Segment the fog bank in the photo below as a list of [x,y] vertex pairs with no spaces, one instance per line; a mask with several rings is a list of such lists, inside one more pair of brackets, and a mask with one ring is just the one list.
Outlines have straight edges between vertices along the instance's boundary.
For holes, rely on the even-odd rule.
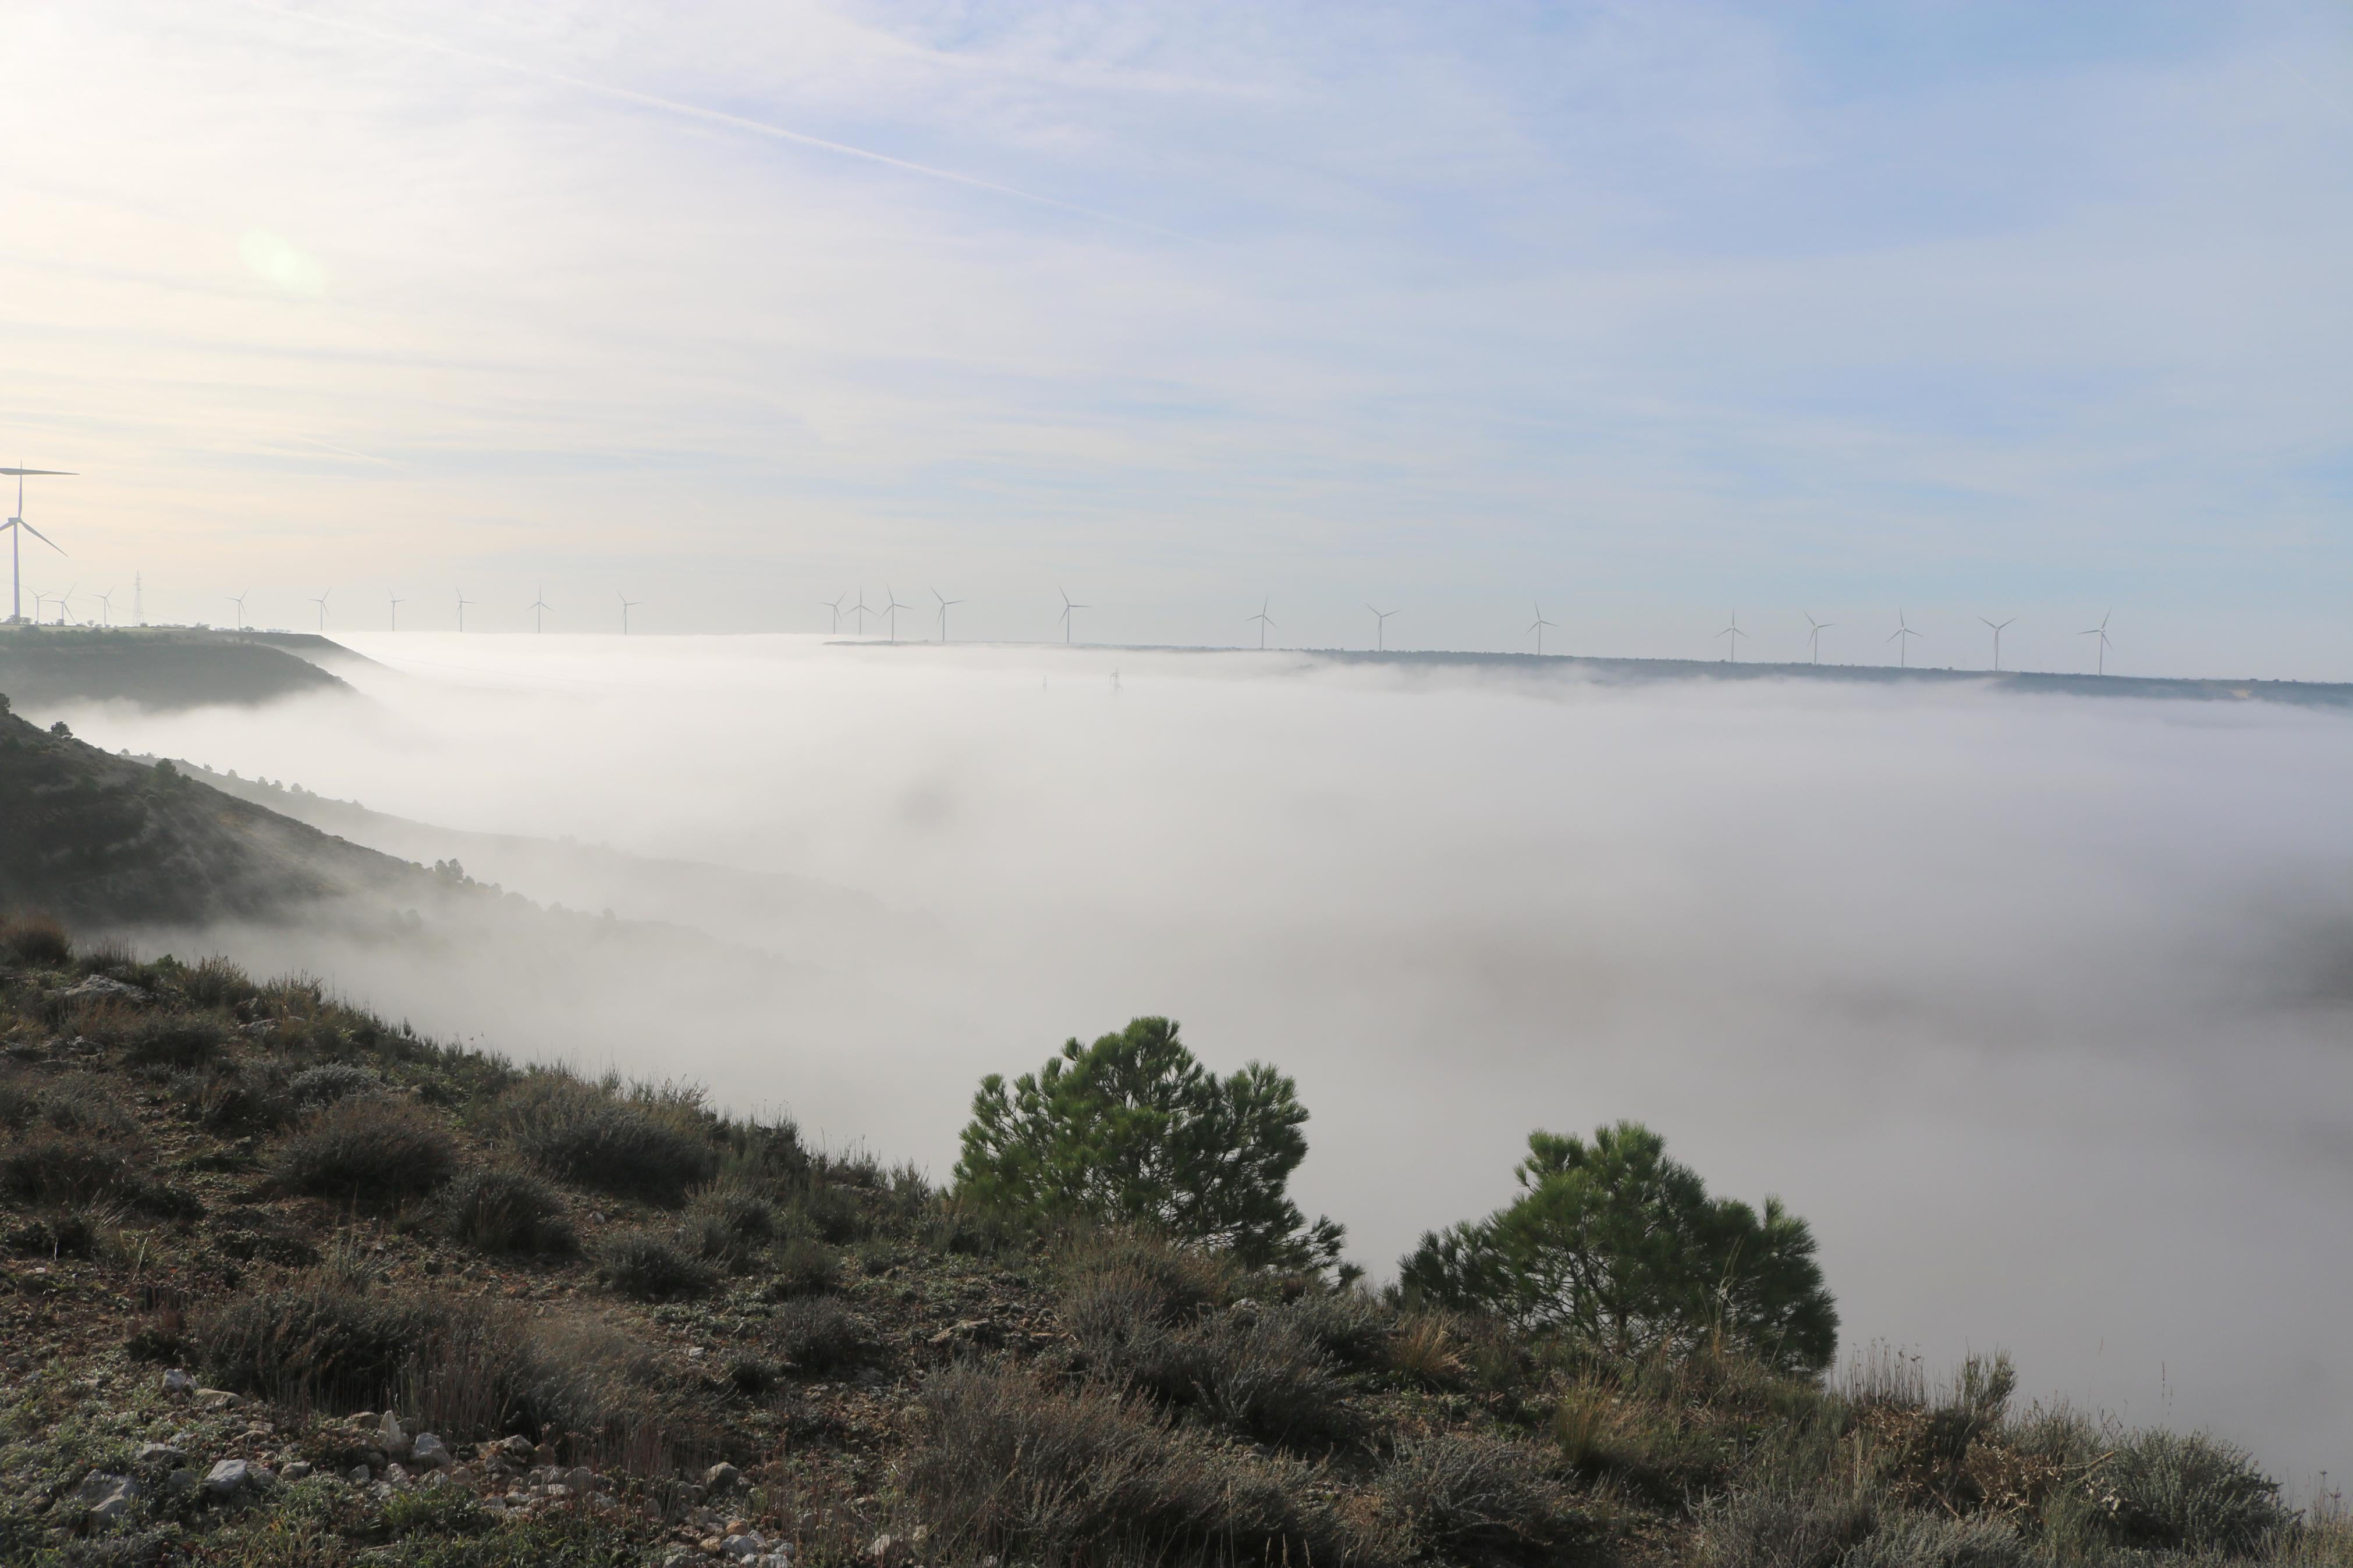
[[[2353,1463],[2353,1363],[2338,1327],[2353,1289],[2353,721],[2287,709],[1762,683],[1604,689],[1561,676],[1337,668],[1300,656],[847,645],[815,638],[347,638],[394,673],[345,672],[374,700],[165,715],[69,710],[86,738],[283,779],[427,824],[715,863],[699,938],[648,942],[643,959],[474,949],[453,963],[262,931],[203,933],[261,968],[304,965],[391,1014],[515,1052],[705,1079],[728,1103],[791,1110],[812,1131],[946,1171],[974,1080],[1150,1011],[1172,1014],[1212,1065],[1265,1058],[1295,1075],[1314,1116],[1300,1201],[1349,1224],[1353,1254],[1382,1275],[1418,1233],[1501,1202],[1525,1132],[1641,1117],[1722,1191],[1782,1196],[1815,1224],[1852,1346],[1886,1336],[1947,1363],[1968,1348],[2011,1350],[2028,1387],[2226,1432],[2297,1482]],[[691,911],[608,856],[510,883],[526,895],[673,921]]]

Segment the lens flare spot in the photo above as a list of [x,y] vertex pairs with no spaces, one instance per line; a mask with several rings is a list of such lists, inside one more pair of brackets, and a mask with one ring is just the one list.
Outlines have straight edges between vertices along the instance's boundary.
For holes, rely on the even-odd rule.
[[280,291],[301,298],[315,299],[325,295],[327,279],[324,267],[315,258],[279,235],[255,229],[245,234],[239,243],[239,255],[250,270]]

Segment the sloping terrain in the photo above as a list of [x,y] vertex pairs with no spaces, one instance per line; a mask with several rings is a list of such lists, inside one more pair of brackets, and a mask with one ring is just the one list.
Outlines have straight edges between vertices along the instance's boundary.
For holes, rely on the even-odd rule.
[[13,1563],[415,1565],[1202,1563],[1520,1564],[1609,1562],[1915,1568],[2067,1563],[2353,1563],[2342,1516],[2300,1520],[2228,1445],[2041,1409],[2013,1414],[2007,1365],[1976,1360],[1939,1393],[1902,1356],[1870,1357],[1838,1387],[1775,1375],[1722,1353],[1613,1366],[1501,1325],[1119,1234],[1030,1231],[898,1172],[809,1150],[790,1125],[714,1116],[689,1088],[588,1080],[436,1045],[295,982],[257,984],[231,966],[75,947],[52,922],[0,921],[0,1333],[10,1400],[0,1416],[0,1559]]
[[152,709],[183,709],[216,704],[256,705],[291,696],[332,692],[356,696],[343,680],[317,663],[262,637],[191,629],[45,627],[0,627],[0,688],[19,708],[38,711],[73,701],[123,701]]

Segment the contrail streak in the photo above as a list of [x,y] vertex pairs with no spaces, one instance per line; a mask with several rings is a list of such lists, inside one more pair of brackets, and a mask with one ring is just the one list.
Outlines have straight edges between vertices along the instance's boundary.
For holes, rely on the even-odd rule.
[[511,73],[532,77],[614,100],[881,165],[1172,239],[1189,240],[1191,237],[1131,218],[946,169],[933,166],[734,114],[469,50],[430,38],[386,32],[346,20],[254,0],[240,0],[250,8],[399,47],[428,51]]

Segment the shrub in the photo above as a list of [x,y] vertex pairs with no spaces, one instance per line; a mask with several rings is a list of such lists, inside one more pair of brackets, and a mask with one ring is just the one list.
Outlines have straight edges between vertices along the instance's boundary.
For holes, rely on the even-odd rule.
[[569,1255],[577,1249],[577,1239],[557,1193],[543,1182],[522,1172],[497,1168],[471,1170],[457,1177],[443,1195],[448,1231],[455,1240],[492,1254]]
[[2232,1444],[2205,1433],[2179,1434],[2154,1428],[2131,1435],[2094,1475],[2091,1482],[2113,1535],[2124,1543],[2200,1552],[2243,1553],[2255,1550],[2268,1534],[2289,1526],[2295,1515],[2280,1502],[2278,1484],[2258,1471],[2250,1457]]
[[145,1015],[125,1033],[121,1044],[129,1061],[140,1065],[191,1068],[209,1063],[226,1043],[230,1033],[219,1018],[210,1014],[160,1013]]
[[595,1361],[566,1345],[551,1345],[532,1321],[502,1304],[438,1293],[379,1295],[331,1279],[288,1289],[237,1298],[195,1324],[212,1373],[219,1385],[294,1405],[343,1413],[396,1403],[422,1414],[471,1413],[442,1428],[444,1436],[469,1427],[482,1435],[509,1430],[534,1431],[550,1423],[586,1429],[605,1417],[607,1405],[594,1372]]
[[688,1226],[696,1253],[707,1261],[739,1272],[744,1270],[777,1232],[776,1216],[768,1204],[753,1194],[737,1190],[708,1189],[695,1196],[691,1206]]
[[0,916],[0,953],[14,963],[60,968],[71,960],[72,945],[63,928],[53,917],[37,912],[19,916]]
[[1720,1499],[1702,1511],[1696,1553],[1706,1568],[1837,1568],[1875,1531],[1878,1513],[1870,1499],[1838,1491],[1804,1491],[1765,1486]]
[[1292,1321],[1328,1357],[1337,1363],[1356,1370],[1367,1370],[1386,1363],[1398,1325],[1398,1313],[1377,1299],[1358,1289],[1309,1291],[1289,1308]]
[[331,1062],[310,1067],[293,1075],[287,1084],[287,1092],[297,1103],[308,1107],[321,1106],[356,1096],[377,1093],[385,1087],[378,1075],[367,1068],[352,1064]]
[[1182,1241],[1231,1252],[1246,1265],[1325,1268],[1336,1261],[1344,1232],[1327,1218],[1309,1224],[1286,1194],[1287,1182],[1307,1151],[1301,1127],[1307,1119],[1291,1079],[1257,1062],[1222,1080],[1203,1068],[1181,1041],[1173,1020],[1145,1016],[1084,1047],[1073,1037],[1039,1073],[1022,1075],[1009,1089],[1000,1074],[987,1076],[976,1092],[955,1173],[957,1194],[984,1205],[1037,1218],[1082,1217],[1106,1224],[1149,1226]]
[[1013,1370],[966,1365],[947,1370],[930,1380],[923,1398],[931,1416],[926,1438],[908,1461],[907,1484],[942,1542],[940,1559],[1073,1563],[1346,1563],[1360,1555],[1362,1544],[1317,1495],[1301,1467],[1254,1458],[1153,1418],[1108,1389],[1092,1388],[1069,1395]]
[[344,1100],[311,1114],[279,1143],[271,1159],[275,1175],[290,1190],[369,1206],[387,1206],[427,1194],[448,1181],[456,1170],[457,1153],[453,1138],[438,1119],[404,1100]]
[[124,1203],[166,1216],[185,1216],[201,1209],[192,1196],[142,1176],[141,1163],[118,1146],[49,1128],[38,1128],[0,1147],[0,1193],[34,1204],[58,1205]]
[[624,1098],[612,1085],[591,1085],[562,1072],[539,1072],[507,1089],[491,1109],[491,1128],[534,1164],[558,1179],[603,1191],[663,1204],[677,1204],[690,1188],[711,1179],[720,1158],[691,1095],[643,1089]]
[[831,1296],[791,1300],[781,1309],[772,1325],[773,1342],[796,1368],[807,1373],[824,1373],[863,1361],[869,1352],[868,1340],[860,1322],[840,1301]]
[[770,1391],[780,1380],[781,1371],[772,1361],[750,1352],[737,1352],[727,1363],[725,1374],[730,1384],[739,1393],[749,1398],[756,1398]]
[[717,1282],[713,1269],[662,1236],[639,1229],[623,1232],[607,1243],[600,1260],[599,1281],[634,1300],[650,1301],[679,1300],[707,1294]]
[[779,1300],[829,1293],[839,1287],[839,1262],[833,1250],[812,1237],[796,1237],[786,1242],[776,1255],[765,1291],[771,1299]]
[[813,1181],[798,1197],[793,1211],[798,1221],[821,1240],[839,1247],[865,1238],[872,1228],[868,1215],[856,1193],[840,1184]]
[[202,1007],[232,1008],[254,999],[259,992],[241,968],[226,959],[216,956],[206,958],[185,973],[180,985],[187,999]]
[[117,1137],[134,1135],[140,1127],[137,1119],[104,1082],[92,1075],[77,1073],[47,1078],[15,1070],[0,1069],[0,1127],[19,1129],[37,1123],[63,1131]]
[[185,1075],[177,1090],[206,1127],[224,1133],[239,1134],[274,1131],[292,1121],[297,1108],[280,1071],[267,1063],[245,1062],[226,1069],[216,1067],[212,1072]]
[[1444,1306],[1496,1312],[1526,1328],[1554,1331],[1592,1353],[1631,1363],[1659,1352],[1683,1354],[1718,1339],[1780,1371],[1813,1373],[1827,1367],[1836,1347],[1837,1313],[1816,1261],[1810,1228],[1769,1197],[1761,1215],[1737,1200],[1709,1197],[1698,1174],[1665,1155],[1662,1138],[1634,1122],[1600,1128],[1590,1141],[1536,1131],[1516,1173],[1523,1195],[1486,1219],[1428,1235],[1400,1264],[1405,1294]]
[[1476,1560],[1535,1560],[1552,1556],[1585,1532],[1584,1521],[1570,1510],[1561,1490],[1525,1447],[1500,1438],[1450,1433],[1403,1441],[1377,1478],[1377,1487],[1387,1511],[1397,1521],[1414,1554],[1442,1554]]

